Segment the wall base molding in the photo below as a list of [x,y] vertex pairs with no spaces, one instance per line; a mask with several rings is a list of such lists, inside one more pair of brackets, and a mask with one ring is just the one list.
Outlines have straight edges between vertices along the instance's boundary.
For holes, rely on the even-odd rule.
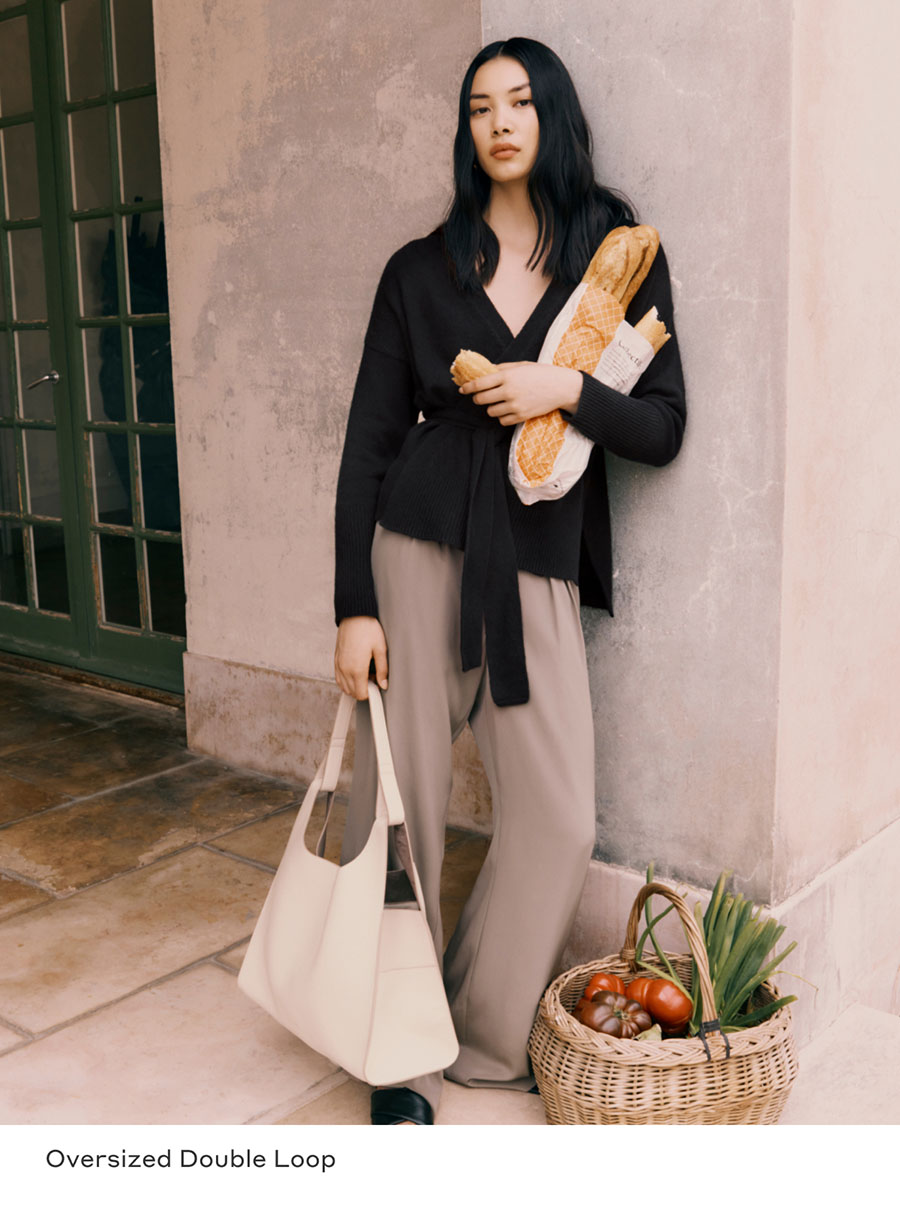
[[[323,757],[341,693],[334,682],[189,652],[184,654],[185,706],[188,749],[208,754],[229,763],[304,782],[310,781]],[[490,789],[472,734],[467,728],[453,747],[453,788],[449,812],[449,824],[486,834],[491,831]],[[352,727],[339,788],[348,791],[353,761]]]

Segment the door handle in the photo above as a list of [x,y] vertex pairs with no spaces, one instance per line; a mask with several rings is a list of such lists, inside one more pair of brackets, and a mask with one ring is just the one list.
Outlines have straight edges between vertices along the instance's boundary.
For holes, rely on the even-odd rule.
[[42,383],[48,381],[55,385],[59,380],[59,375],[57,371],[51,369],[51,371],[28,384],[26,388],[29,389],[33,388]]

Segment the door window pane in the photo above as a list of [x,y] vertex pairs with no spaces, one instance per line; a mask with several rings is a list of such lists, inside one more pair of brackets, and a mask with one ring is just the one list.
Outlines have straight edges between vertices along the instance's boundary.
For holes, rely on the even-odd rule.
[[166,254],[162,211],[151,211],[133,215],[128,219],[124,219],[125,225],[128,269],[129,313],[137,315],[166,313],[168,309],[168,294],[166,270]]
[[16,513],[20,513],[20,509],[18,497],[18,480],[15,445],[15,433],[13,429],[8,427],[1,427],[0,432],[0,511]]
[[107,109],[105,105],[73,112],[69,116],[71,171],[74,208],[78,210],[109,206],[112,200],[112,194]]
[[109,623],[137,627],[141,626],[134,539],[128,537],[104,534],[98,534],[103,611],[103,619]]
[[38,185],[36,148],[33,122],[7,127],[0,134],[2,149],[4,188],[7,218],[16,219],[37,218],[40,211]]
[[23,525],[0,520],[0,601],[27,606],[26,569],[24,547],[25,530]]
[[27,385],[52,370],[49,332],[45,329],[19,330],[16,334],[18,358],[21,407],[20,414],[28,419],[55,420],[53,395],[54,385],[47,381],[29,389]]
[[81,314],[85,317],[116,314],[118,307],[116,257],[113,218],[84,219],[76,223],[76,243]]
[[180,507],[176,455],[176,442],[174,434],[140,434],[139,439],[143,513],[144,525],[148,528],[180,532]]
[[112,19],[115,68],[115,88],[122,90],[153,83],[155,79],[154,49],[151,0],[113,0],[111,15]]
[[68,100],[73,101],[103,94],[105,90],[103,66],[103,49],[99,0],[64,0],[62,7],[62,22],[67,93]]
[[170,336],[168,324],[159,326],[135,327],[131,329],[133,362],[135,379],[135,395],[138,420],[142,422],[175,422]]
[[32,94],[27,22],[25,15],[0,23],[0,116],[8,116],[32,110]]
[[9,231],[10,264],[14,313],[15,319],[27,321],[46,320],[47,314],[43,254],[40,227]]
[[33,525],[33,533],[37,595],[37,607],[43,610],[69,614],[69,603],[63,530],[61,526]]
[[0,331],[0,417],[9,417],[14,414],[13,397],[13,385],[11,379],[11,369],[9,349],[10,336],[4,331]]
[[185,610],[185,592],[182,548],[179,542],[148,541],[146,545],[152,624],[152,630],[179,636],[186,637]]
[[116,326],[97,329],[85,329],[83,333],[86,385],[88,396],[88,413],[93,420],[110,420],[121,421],[126,418],[126,403],[125,399],[120,329]]
[[28,508],[33,514],[62,519],[56,430],[35,430],[23,431],[27,483],[27,494]]
[[157,99],[153,95],[119,103],[116,107],[118,121],[121,174],[121,200],[130,205],[137,200],[149,200],[162,197],[157,109]]
[[131,526],[132,522],[131,488],[127,433],[94,433],[92,435],[92,466],[95,519],[103,523]]

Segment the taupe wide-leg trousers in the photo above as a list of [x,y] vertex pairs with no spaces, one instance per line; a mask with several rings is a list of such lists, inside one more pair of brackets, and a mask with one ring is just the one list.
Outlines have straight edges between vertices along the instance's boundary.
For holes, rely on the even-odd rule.
[[[416,540],[376,526],[371,557],[380,613],[388,644],[389,686],[383,699],[393,758],[436,951],[441,954],[440,880],[451,779],[451,744],[469,722],[488,775],[492,797],[493,835],[484,863],[443,957],[444,981],[461,1050],[445,1075],[467,1086],[529,1089],[534,1085],[525,1048],[540,997],[558,967],[582,891],[595,836],[593,725],[577,584],[518,572],[530,697],[528,704],[499,707],[491,699],[487,665],[462,673],[460,653],[460,593],[463,552],[440,543]],[[357,705],[355,761],[341,862],[352,860],[364,846],[374,818],[376,768],[367,701]],[[404,1082],[438,1108],[444,1074],[439,1071]]]

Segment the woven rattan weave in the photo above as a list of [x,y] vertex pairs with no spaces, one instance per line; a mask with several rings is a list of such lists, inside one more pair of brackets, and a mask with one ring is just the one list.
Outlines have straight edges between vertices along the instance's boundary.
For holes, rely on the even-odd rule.
[[[681,896],[662,883],[653,882],[641,888],[632,908],[621,953],[576,967],[557,977],[544,992],[527,1046],[549,1124],[774,1124],[778,1121],[798,1069],[789,1004],[783,1006],[760,1025],[727,1034],[728,1057],[725,1038],[719,1030],[708,1034],[709,1056],[701,1036],[655,1040],[619,1039],[589,1030],[570,1014],[592,975],[603,970],[630,979],[638,975],[635,950],[640,913],[647,898],[656,893],[672,900],[686,933],[691,952],[687,954],[666,953],[685,986],[691,991],[692,954],[697,961],[704,1022],[712,1022],[715,1016],[706,950],[699,926]],[[778,990],[767,980],[754,995],[753,1006],[778,999]]]

